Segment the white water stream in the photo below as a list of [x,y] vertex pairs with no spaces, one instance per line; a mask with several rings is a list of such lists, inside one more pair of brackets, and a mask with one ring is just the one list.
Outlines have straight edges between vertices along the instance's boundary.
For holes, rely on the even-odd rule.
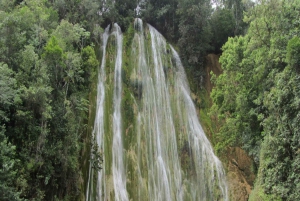
[[[105,90],[105,79],[106,75],[105,72],[106,56],[105,58],[106,51],[106,47],[109,35],[109,32],[110,26],[108,26],[103,34],[102,39],[102,45],[103,43],[102,50],[103,54],[100,68],[98,76],[97,95],[97,103],[95,120],[94,124],[93,137],[94,135],[98,146],[101,151],[104,150],[104,140],[103,142],[104,134],[104,112]],[[105,180],[105,159],[104,157],[103,164],[103,169],[97,173],[97,184],[96,188],[97,190],[97,198],[101,199],[101,195],[105,193]],[[92,201],[93,199],[94,193],[93,178],[94,172],[91,165],[90,166],[89,171],[88,188],[87,186],[86,197],[86,201]]]
[[[86,196],[87,201],[93,200],[102,201],[112,200],[121,201],[135,200],[144,201],[175,201],[218,200],[227,201],[228,199],[225,175],[221,162],[214,154],[211,144],[205,135],[199,121],[194,104],[190,96],[190,92],[186,76],[178,54],[166,41],[160,33],[150,25],[144,26],[142,20],[136,19],[134,24],[135,32],[132,42],[131,55],[126,65],[130,66],[130,76],[130,82],[135,88],[135,92],[131,92],[134,121],[124,129],[124,119],[129,118],[122,113],[122,106],[122,97],[125,92],[122,86],[122,80],[124,64],[123,36],[118,25],[114,25],[111,31],[107,28],[103,36],[103,55],[99,75],[97,101],[97,108],[94,129],[94,134],[100,149],[103,153],[103,169],[96,174],[92,167],[90,170]],[[114,65],[113,74],[107,75],[105,71],[107,60]],[[114,53],[107,53],[107,48],[110,36],[114,39],[110,46],[114,46]],[[112,98],[108,97],[110,87],[113,91]],[[124,140],[132,139],[124,146]],[[113,76],[113,81],[109,81],[109,76]],[[97,178],[97,182],[95,183],[93,178]]]
[[120,27],[116,24],[114,24],[114,30],[112,34],[116,37],[116,56],[114,80],[114,96],[113,101],[114,101],[113,105],[114,109],[113,116],[113,136],[112,153],[113,165],[112,163],[113,173],[113,177],[115,197],[115,201],[128,201],[128,198],[126,188],[126,180],[125,169],[123,159],[123,153],[122,130],[122,122],[121,109],[122,87],[122,80],[121,76],[122,62],[122,46],[123,38]]

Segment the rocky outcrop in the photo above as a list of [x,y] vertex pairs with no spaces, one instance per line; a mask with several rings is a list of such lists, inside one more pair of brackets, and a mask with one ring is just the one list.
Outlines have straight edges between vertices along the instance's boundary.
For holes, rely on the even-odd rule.
[[225,165],[226,165],[227,173],[227,179],[229,187],[230,200],[235,201],[247,201],[251,192],[254,182],[255,178],[255,174],[253,172],[253,163],[252,159],[248,156],[246,152],[239,147],[233,147],[228,149],[226,158],[227,162]]

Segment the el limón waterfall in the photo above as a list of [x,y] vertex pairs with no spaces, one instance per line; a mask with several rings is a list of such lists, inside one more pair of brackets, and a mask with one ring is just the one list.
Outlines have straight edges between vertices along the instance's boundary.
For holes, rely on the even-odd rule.
[[97,171],[91,166],[89,170],[88,184],[86,188],[86,201],[173,201],[217,201],[228,201],[226,180],[224,171],[221,163],[214,153],[213,149],[202,128],[198,119],[196,109],[190,96],[190,91],[184,69],[177,53],[158,31],[149,24],[143,24],[142,19],[135,19],[134,26],[129,28],[128,33],[123,35],[119,26],[115,24],[111,27],[107,27],[102,37],[102,58],[98,77],[96,114],[93,133],[95,141],[103,157],[102,170]]

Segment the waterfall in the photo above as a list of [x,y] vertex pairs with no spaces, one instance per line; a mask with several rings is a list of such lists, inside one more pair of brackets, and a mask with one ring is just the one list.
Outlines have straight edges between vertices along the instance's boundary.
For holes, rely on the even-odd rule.
[[[184,114],[181,116],[180,123],[184,130],[188,131],[188,143],[192,152],[192,157],[196,167],[202,167],[200,168],[195,168],[196,172],[196,179],[190,183],[193,183],[192,190],[194,193],[195,198],[192,200],[219,200],[213,196],[215,192],[213,192],[215,183],[213,182],[217,182],[217,185],[220,189],[222,197],[226,200],[228,199],[227,191],[227,187],[225,177],[225,173],[221,163],[214,153],[212,147],[203,130],[198,119],[195,106],[190,96],[190,92],[186,76],[182,65],[179,56],[175,50],[171,47],[173,55],[177,69],[176,78],[176,96],[177,107],[179,114]],[[204,180],[207,184],[203,185],[202,181],[203,183]]]
[[108,26],[103,35],[102,59],[98,79],[97,108],[94,127],[94,133],[99,149],[103,154],[103,169],[97,172],[90,166],[89,179],[86,192],[86,200],[107,200],[126,201],[131,200],[148,201],[165,201],[228,200],[226,180],[222,164],[214,154],[211,144],[205,135],[198,119],[196,109],[190,96],[190,92],[183,66],[177,53],[174,49],[155,28],[148,24],[143,24],[142,19],[135,19],[132,33],[128,32],[124,39],[119,26],[115,23],[111,31]]
[[126,178],[124,170],[123,153],[122,132],[121,119],[122,121],[121,112],[121,107],[122,85],[121,75],[122,59],[122,42],[123,38],[120,27],[116,24],[114,24],[114,30],[113,34],[115,35],[116,39],[116,47],[117,45],[116,54],[115,70],[114,79],[114,101],[113,108],[114,106],[113,121],[113,143],[112,148],[113,166],[112,164],[113,172],[113,177],[115,197],[115,201],[126,201],[128,200],[126,188]]
[[[98,76],[97,95],[97,103],[95,120],[94,125],[93,136],[95,136],[96,142],[96,146],[99,146],[100,150],[104,150],[104,143],[103,139],[104,135],[104,111],[105,89],[105,83],[104,83],[106,75],[105,74],[105,70],[106,56],[105,58],[106,51],[106,47],[109,35],[109,31],[110,27],[109,25],[105,30],[102,37],[102,50],[103,54],[100,68]],[[105,169],[105,158],[103,158],[103,169],[97,173],[97,197],[101,199],[103,193],[105,193],[105,175],[104,177]],[[89,175],[87,191],[86,192],[86,201],[93,201],[92,197],[94,196],[94,189],[92,179],[94,172],[91,165],[90,166],[89,171]],[[93,157],[92,155],[91,158]]]

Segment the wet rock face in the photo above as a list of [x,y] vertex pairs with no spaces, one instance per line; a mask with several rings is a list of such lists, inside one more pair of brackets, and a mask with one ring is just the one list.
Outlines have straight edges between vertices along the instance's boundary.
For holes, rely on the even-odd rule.
[[102,60],[99,72],[97,90],[97,103],[94,128],[94,134],[99,150],[103,150],[103,169],[99,172],[90,167],[89,171],[86,194],[87,200],[108,201],[116,200],[121,201],[137,200],[144,201],[194,201],[198,200],[213,201],[228,201],[228,186],[226,182],[226,175],[222,163],[215,155],[212,147],[201,126],[194,103],[191,97],[187,78],[179,56],[175,50],[154,27],[148,24],[143,25],[142,20],[136,19],[134,25],[136,32],[121,33],[119,25],[115,24],[113,29],[107,28],[103,35]]
[[227,179],[228,179],[230,199],[233,201],[247,201],[251,192],[255,178],[255,174],[253,172],[253,160],[249,157],[245,151],[238,147],[233,147],[228,149],[227,154],[228,152],[227,158],[228,162],[227,163]]

